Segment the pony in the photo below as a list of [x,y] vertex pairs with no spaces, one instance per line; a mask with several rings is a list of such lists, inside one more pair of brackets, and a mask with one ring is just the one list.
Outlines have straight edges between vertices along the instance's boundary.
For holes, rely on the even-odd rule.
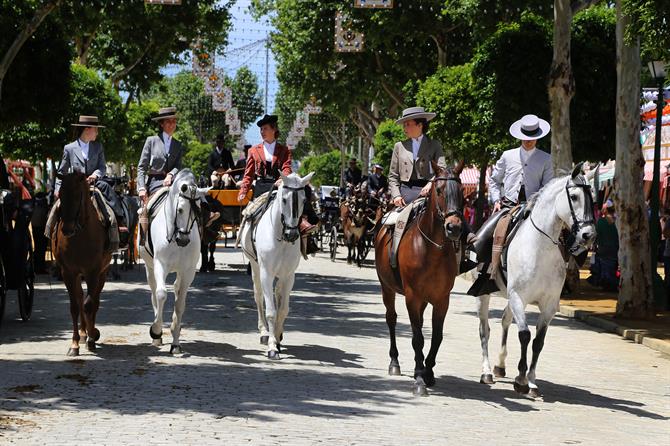
[[[375,240],[376,271],[381,284],[383,301],[386,309],[386,317],[390,338],[390,356],[389,375],[401,375],[395,333],[397,314],[395,308],[395,293],[404,294],[412,329],[412,344],[415,354],[415,361],[413,394],[419,396],[427,395],[426,388],[436,384],[433,370],[437,353],[443,338],[443,324],[449,305],[450,295],[458,270],[454,243],[459,240],[462,230],[463,189],[459,177],[463,164],[453,169],[443,169],[433,162],[433,169],[436,173],[424,209],[418,211],[418,215],[408,222],[406,231],[397,248],[397,269],[392,268],[390,261],[390,247],[393,237],[393,228],[379,224]],[[429,302],[432,306],[432,337],[430,350],[424,362],[424,338],[422,333],[423,313]]]
[[138,237],[138,253],[145,263],[147,280],[150,286],[155,317],[149,331],[154,346],[162,346],[163,320],[163,309],[167,299],[166,278],[169,273],[176,272],[174,287],[175,303],[171,327],[172,339],[170,350],[171,355],[183,353],[180,343],[180,334],[182,317],[185,309],[187,291],[194,278],[201,245],[200,225],[196,224],[200,216],[199,200],[210,188],[197,188],[195,175],[188,169],[183,169],[176,175],[163,202],[158,206],[151,221],[145,246],[140,246]]
[[[69,294],[71,315],[73,326],[72,342],[66,356],[79,356],[79,343],[82,337],[89,351],[95,351],[101,333],[95,326],[96,317],[100,303],[100,295],[104,286],[112,255],[109,244],[107,227],[100,219],[92,201],[90,188],[85,175],[79,171],[59,176],[62,181],[60,192],[60,218],[51,233],[51,249]],[[82,276],[87,286],[87,293],[85,297],[82,288]]]
[[[540,394],[536,381],[536,368],[539,356],[543,348],[548,327],[559,307],[559,301],[566,274],[566,261],[561,250],[573,252],[589,247],[595,238],[595,229],[592,198],[589,183],[581,173],[582,162],[574,168],[572,174],[554,179],[529,199],[530,215],[521,222],[517,232],[507,248],[506,284],[501,271],[496,272],[495,282],[509,300],[502,314],[502,345],[497,364],[492,373],[488,356],[488,344],[490,329],[488,322],[490,294],[477,297],[477,311],[479,319],[479,332],[482,351],[482,374],[479,381],[484,384],[494,384],[493,375],[503,378],[506,374],[505,365],[508,329],[513,318],[518,327],[518,336],[521,348],[521,358],[518,364],[519,373],[514,382],[514,389],[519,393],[539,398]],[[529,370],[527,363],[527,349],[531,339],[531,334],[526,320],[525,307],[529,304],[537,304],[540,312],[536,328],[536,335],[532,345],[532,360]],[[558,238],[565,227],[570,228],[571,242],[564,243]]]
[[245,222],[240,234],[241,246],[251,265],[254,288],[254,296],[258,313],[258,326],[261,337],[261,344],[266,345],[268,358],[272,360],[280,359],[279,355],[283,338],[284,325],[289,309],[289,297],[294,283],[295,273],[301,257],[299,223],[303,210],[306,195],[304,189],[314,174],[312,172],[303,178],[294,172],[288,176],[281,174],[281,184],[276,192],[276,196],[256,223]]

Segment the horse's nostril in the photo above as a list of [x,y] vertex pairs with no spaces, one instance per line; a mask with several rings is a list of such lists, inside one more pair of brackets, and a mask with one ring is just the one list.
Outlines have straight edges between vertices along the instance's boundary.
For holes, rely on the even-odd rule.
[[585,233],[584,232],[582,236],[584,240],[588,240],[592,237],[592,233],[588,232]]

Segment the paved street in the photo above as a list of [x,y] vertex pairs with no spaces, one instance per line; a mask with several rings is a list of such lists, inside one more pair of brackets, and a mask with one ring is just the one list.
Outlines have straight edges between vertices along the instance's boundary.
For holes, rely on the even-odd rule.
[[[537,372],[544,399],[534,401],[514,393],[510,376],[489,387],[479,384],[480,350],[474,300],[463,294],[469,284],[458,280],[445,324],[445,335],[435,371],[438,381],[427,398],[413,398],[410,393],[413,362],[409,325],[402,296],[398,299],[401,377],[388,377],[388,338],[377,278],[373,267],[359,269],[340,261],[334,264],[323,257],[301,262],[291,302],[281,362],[270,362],[259,344],[250,277],[245,274],[242,255],[238,251],[218,249],[216,273],[198,274],[188,297],[182,333],[183,357],[170,357],[168,344],[159,349],[151,346],[148,330],[153,314],[143,268],[122,274],[122,280],[106,284],[97,324],[102,333],[100,350],[92,355],[82,346],[82,356],[76,359],[66,358],[71,330],[67,295],[61,283],[49,283],[46,276],[40,276],[32,321],[25,323],[15,320],[18,309],[12,290],[0,335],[0,444],[200,444],[300,445],[323,444],[400,445],[412,444],[511,445],[535,444],[626,445],[666,444],[670,435],[670,360],[657,352],[558,315],[550,328]],[[491,356],[497,355],[500,338],[500,317],[504,299],[493,298]],[[514,376],[519,355],[516,333],[512,327],[507,374]],[[171,320],[171,295],[165,318]],[[172,340],[166,326],[164,342]],[[428,351],[430,326],[425,331]]]

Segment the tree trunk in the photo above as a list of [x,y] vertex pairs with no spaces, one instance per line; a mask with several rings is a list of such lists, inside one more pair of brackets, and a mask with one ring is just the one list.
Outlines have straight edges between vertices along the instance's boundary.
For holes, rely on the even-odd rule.
[[554,0],[553,58],[549,76],[548,91],[550,102],[552,132],[551,133],[551,150],[554,173],[556,176],[559,170],[569,171],[572,166],[570,111],[570,103],[575,91],[575,84],[571,66],[571,54],[570,56],[572,11],[570,0]]
[[21,32],[16,37],[0,62],[0,102],[1,104],[2,92],[2,84],[9,68],[20,50],[24,44],[34,33],[38,28],[44,19],[60,4],[61,0],[49,0],[41,8],[36,11],[34,16]]
[[437,48],[438,57],[437,58],[437,67],[445,67],[447,64],[447,40],[446,35],[441,33],[436,35],[431,35],[431,37],[435,43]]
[[487,200],[486,187],[486,175],[488,167],[488,163],[484,163],[480,166],[479,181],[479,188],[478,197],[476,201],[475,216],[473,231],[477,231],[483,223],[483,214],[485,201]]
[[153,40],[151,38],[149,42],[145,47],[141,54],[137,57],[135,61],[128,66],[114,73],[110,78],[111,83],[115,86],[118,87],[119,82],[133,70],[141,61],[148,53],[153,44]]
[[641,185],[644,162],[641,151],[639,133],[640,71],[640,54],[639,41],[632,45],[625,44],[624,37],[625,28],[631,20],[622,13],[622,0],[617,0],[617,23],[616,27],[617,45],[617,93],[616,116],[616,146],[615,205],[618,216],[616,223],[619,235],[619,253],[618,257],[621,273],[621,280],[616,312],[617,317],[630,318],[646,318],[653,317],[652,265],[650,263],[650,251],[649,228],[646,206]]

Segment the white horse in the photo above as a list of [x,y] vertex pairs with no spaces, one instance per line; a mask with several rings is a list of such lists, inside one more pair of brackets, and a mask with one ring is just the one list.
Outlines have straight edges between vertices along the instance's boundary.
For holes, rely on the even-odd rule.
[[156,212],[149,229],[152,244],[150,248],[148,236],[144,247],[138,245],[139,254],[145,263],[147,279],[151,289],[155,319],[149,330],[153,345],[158,346],[162,345],[163,320],[163,310],[167,297],[166,278],[169,273],[177,272],[174,284],[175,303],[171,329],[173,339],[170,351],[173,354],[183,353],[179,342],[182,318],[185,308],[187,291],[195,276],[196,266],[200,256],[201,237],[197,221],[201,217],[197,201],[209,188],[201,189],[197,188],[195,175],[188,169],[183,169],[176,175],[165,199]]
[[[509,299],[502,316],[502,345],[497,364],[492,372],[497,377],[504,377],[508,330],[513,317],[517,325],[521,347],[521,358],[518,365],[519,375],[515,378],[514,387],[517,392],[537,397],[540,393],[535,380],[537,361],[544,344],[545,336],[549,325],[559,307],[559,300],[566,276],[566,263],[561,252],[559,238],[562,228],[569,228],[574,239],[568,246],[561,246],[564,250],[571,251],[590,246],[595,237],[593,203],[589,183],[581,173],[581,162],[570,175],[554,179],[529,201],[530,216],[521,223],[517,233],[508,247],[507,258],[507,285],[502,279],[502,271],[496,273],[496,284]],[[479,331],[483,357],[481,383],[492,384],[493,378],[488,356],[489,326],[488,322],[490,295],[478,296]],[[532,346],[532,360],[529,371],[527,364],[527,348],[531,338],[525,312],[526,304],[538,304],[540,312],[536,328],[536,336]]]
[[294,173],[287,176],[281,175],[281,183],[271,204],[255,225],[246,223],[242,229],[240,237],[242,248],[251,264],[254,287],[254,295],[258,312],[258,326],[261,336],[261,344],[267,344],[268,358],[279,359],[280,346],[283,336],[284,325],[289,309],[289,296],[294,284],[295,273],[301,257],[299,223],[303,210],[305,198],[304,188],[314,174],[313,172],[302,178]]

